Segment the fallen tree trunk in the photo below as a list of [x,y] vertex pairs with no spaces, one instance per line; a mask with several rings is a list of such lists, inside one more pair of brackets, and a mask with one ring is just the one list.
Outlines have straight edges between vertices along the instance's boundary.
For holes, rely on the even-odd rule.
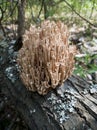
[[97,93],[97,86],[93,86],[89,83],[83,79],[79,78],[81,77],[72,76],[61,86],[50,92],[45,96],[42,96],[36,93],[31,92],[27,91],[26,87],[24,85],[19,77],[19,75],[16,62],[10,56],[7,50],[6,50],[2,52],[0,50],[0,57],[1,55],[0,62],[0,88],[4,94],[5,94],[11,98],[12,102],[15,106],[16,110],[20,113],[25,121],[28,125],[31,130],[85,130],[83,129],[89,130],[87,129],[93,130],[97,130]]

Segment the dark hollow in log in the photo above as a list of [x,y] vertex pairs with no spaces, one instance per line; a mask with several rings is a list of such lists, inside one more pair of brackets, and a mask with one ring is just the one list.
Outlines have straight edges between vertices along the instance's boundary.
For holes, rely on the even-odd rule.
[[94,85],[94,86],[89,83],[83,79],[79,77],[75,76],[71,76],[65,83],[63,83],[61,87],[58,87],[54,90],[53,90],[46,95],[42,96],[37,93],[29,92],[24,85],[19,77],[19,75],[15,61],[10,55],[7,50],[3,51],[2,53],[0,49],[0,53],[0,82],[0,90],[4,93],[11,98],[12,102],[15,106],[16,110],[19,112],[26,122],[31,130],[97,130],[97,86]]

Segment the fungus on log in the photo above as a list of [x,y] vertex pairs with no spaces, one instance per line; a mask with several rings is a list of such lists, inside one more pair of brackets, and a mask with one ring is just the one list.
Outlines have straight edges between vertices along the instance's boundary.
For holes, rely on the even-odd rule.
[[73,70],[74,60],[74,58],[76,50],[75,46],[69,45],[68,44],[68,37],[69,35],[67,27],[61,22],[59,22],[55,23],[54,21],[50,22],[51,21],[46,21],[42,22],[40,27],[32,26],[30,28],[28,32],[27,30],[24,36],[23,46],[21,50],[19,51],[18,58],[17,60],[21,68],[20,75],[20,76],[24,83],[26,87],[30,90],[35,92],[36,90],[39,94],[43,95],[47,94],[47,93],[52,87],[53,89],[55,88],[68,78],[71,74]]

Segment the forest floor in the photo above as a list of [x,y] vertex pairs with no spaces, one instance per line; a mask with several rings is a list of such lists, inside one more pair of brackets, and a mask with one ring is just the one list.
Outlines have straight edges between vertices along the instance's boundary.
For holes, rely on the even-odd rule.
[[[69,29],[70,31],[70,36],[69,40],[70,44],[73,44],[77,46],[78,50],[78,52],[76,56],[76,62],[75,69],[74,73],[77,75],[84,76],[85,79],[92,84],[93,84],[97,85],[97,67],[96,69],[97,63],[97,28],[91,27],[93,28],[85,27],[79,27],[75,25],[74,25]],[[21,115],[16,111],[14,106],[11,103],[11,101],[8,96],[7,98],[0,90],[0,130],[29,130],[29,129],[24,120],[23,120]],[[1,32],[0,37],[0,52],[1,54],[3,50],[10,45],[14,45],[15,40],[11,40],[10,42],[7,42],[5,37],[4,37]],[[97,93],[97,91],[95,88],[91,88],[91,93]],[[2,62],[3,61],[1,55],[0,58],[0,62]],[[2,79],[2,75],[0,75],[0,82]]]

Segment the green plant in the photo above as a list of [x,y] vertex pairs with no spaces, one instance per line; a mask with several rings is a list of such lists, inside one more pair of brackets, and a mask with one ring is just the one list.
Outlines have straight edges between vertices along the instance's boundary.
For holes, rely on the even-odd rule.
[[95,62],[93,62],[97,59],[97,55],[92,55],[88,53],[83,57],[77,58],[76,57],[76,62],[75,67],[74,74],[79,75],[83,77],[83,76],[85,77],[88,75],[86,74],[91,74],[96,72],[97,70],[97,66]]

